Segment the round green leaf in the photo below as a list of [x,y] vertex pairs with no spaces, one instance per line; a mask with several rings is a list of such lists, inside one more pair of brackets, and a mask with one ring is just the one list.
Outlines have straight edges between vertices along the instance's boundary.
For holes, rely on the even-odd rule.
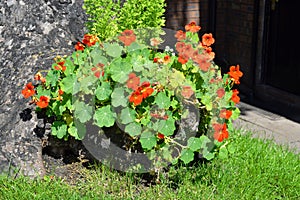
[[193,159],[194,161],[194,152],[189,149],[183,149],[181,153],[180,159],[186,164],[190,163]]
[[143,148],[149,150],[153,148],[156,144],[157,140],[156,141],[156,137],[152,132],[148,131],[146,131],[142,133],[140,138],[140,142]]
[[100,127],[110,127],[114,125],[115,121],[116,114],[112,112],[111,107],[112,106],[108,105],[107,106],[99,108],[96,110],[94,116],[95,124],[99,126]]
[[112,92],[110,85],[108,82],[102,82],[100,86],[99,84],[95,92],[95,94],[98,100],[105,100],[109,98]]
[[142,128],[139,124],[134,122],[135,123],[132,123],[128,124],[125,128],[125,132],[129,134],[129,135],[133,137],[141,134]]

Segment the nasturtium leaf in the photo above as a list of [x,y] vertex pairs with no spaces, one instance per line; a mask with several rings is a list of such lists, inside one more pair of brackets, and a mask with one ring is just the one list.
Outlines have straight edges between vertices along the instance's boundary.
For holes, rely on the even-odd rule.
[[221,146],[219,150],[219,152],[218,156],[220,159],[224,159],[228,158],[228,151],[226,147],[227,146]]
[[113,80],[119,83],[125,83],[128,79],[128,74],[132,71],[132,67],[131,67],[130,63],[124,61],[120,59],[115,59],[110,65],[110,72]]
[[181,153],[180,159],[186,164],[187,164],[194,160],[194,152],[189,149],[183,149]]
[[76,127],[77,131],[77,135],[78,139],[82,140],[84,137],[86,133],[86,128],[85,124],[82,123],[77,120],[74,120],[74,126]]
[[104,48],[104,49],[109,56],[116,58],[116,57],[120,57],[122,54],[123,47],[118,44],[114,43],[105,43],[103,44]]
[[79,120],[81,123],[85,123],[91,119],[92,118],[92,114],[93,110],[92,106],[89,105],[84,102],[78,101],[77,100],[74,104],[74,110],[75,110],[74,112],[75,118]]
[[125,132],[129,134],[129,135],[133,137],[141,134],[142,129],[141,125],[135,122],[134,122],[132,123],[131,123],[127,125],[126,124],[125,131]]
[[164,125],[165,126],[160,126],[159,130],[157,131],[159,132],[166,136],[168,136],[173,135],[175,130],[176,130],[175,121],[173,118],[169,118],[168,120],[161,120],[160,122],[163,123],[163,121],[165,121],[165,122]]
[[55,121],[52,125],[51,128],[51,132],[52,130],[51,134],[56,136],[60,139],[64,137],[67,133],[67,125],[64,123],[59,121]]
[[110,84],[107,82],[102,82],[100,86],[99,84],[95,92],[95,94],[98,100],[105,100],[109,98],[112,92]]
[[78,137],[77,128],[74,126],[72,126],[68,128],[68,133],[76,139],[78,139]]
[[66,106],[62,104],[64,103],[60,101],[54,101],[52,105],[52,110],[56,116],[58,116],[62,115],[65,110],[66,110]]
[[66,70],[64,72],[65,75],[68,76],[74,72],[75,66],[73,62],[71,61],[69,57],[65,60],[64,66],[65,65],[66,66]]
[[39,98],[41,96],[46,96],[50,97],[51,91],[46,89],[44,89],[42,85],[39,85],[36,89],[37,95],[38,93],[37,98]]
[[105,65],[107,62],[107,58],[103,56],[102,55],[102,51],[98,48],[94,48],[90,53],[90,55],[92,58],[93,65],[96,66],[100,63]]
[[205,135],[202,135],[199,137],[200,141],[201,145],[202,143],[201,148],[206,149],[207,149],[207,144],[211,142],[211,140]]
[[240,115],[240,111],[238,107],[234,107],[236,108],[232,111],[231,119],[234,120],[238,119],[238,118]]
[[201,97],[201,102],[205,105],[207,110],[209,111],[212,110],[212,101],[210,96],[206,95],[205,95]]
[[156,96],[155,101],[156,105],[161,109],[168,109],[170,107],[171,103],[170,98],[163,92],[161,92]]
[[73,92],[73,87],[76,81],[77,81],[76,76],[72,74],[73,75],[70,75],[62,79],[61,83],[60,81],[60,86],[62,90],[66,93],[72,94]]
[[211,152],[210,152],[206,149],[204,149],[202,153],[203,157],[208,160],[212,160],[215,156],[215,154]]
[[145,149],[149,150],[153,148],[156,145],[157,141],[156,136],[150,131],[144,131],[141,135],[140,140],[141,146]]
[[190,137],[188,140],[187,146],[193,151],[198,151],[201,147],[202,146],[201,139],[199,138],[194,137]]
[[51,70],[47,73],[47,74],[45,78],[46,78],[46,86],[55,86],[57,83],[59,79],[59,71],[54,69],[53,69]]
[[135,119],[135,111],[133,110],[128,107],[127,107],[123,109],[122,109],[120,117],[121,119],[121,123],[123,124],[127,124],[133,122]]
[[97,87],[97,79],[92,73],[92,75],[84,77],[85,78],[80,79],[80,90],[86,94],[93,94],[93,90]]
[[120,107],[118,106],[126,107],[128,105],[128,101],[126,97],[125,99],[124,92],[125,92],[123,88],[115,88],[112,93],[111,96],[111,100],[113,108],[114,107]]
[[227,149],[229,154],[233,154],[235,152],[235,148],[233,144],[232,146],[232,143],[230,143],[227,145]]
[[94,116],[95,124],[99,126],[100,127],[109,127],[113,126],[115,122],[116,115],[113,111],[112,113],[111,107],[112,106],[108,105],[97,109],[95,112]]

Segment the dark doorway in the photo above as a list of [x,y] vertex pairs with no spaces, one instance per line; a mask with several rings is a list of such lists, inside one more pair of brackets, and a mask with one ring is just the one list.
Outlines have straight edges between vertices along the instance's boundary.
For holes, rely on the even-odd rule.
[[271,0],[270,10],[270,20],[269,39],[269,43],[267,51],[268,58],[267,59],[265,75],[265,84],[266,84],[296,95],[300,95],[300,37],[299,22],[300,14],[299,10],[300,6],[300,0]]

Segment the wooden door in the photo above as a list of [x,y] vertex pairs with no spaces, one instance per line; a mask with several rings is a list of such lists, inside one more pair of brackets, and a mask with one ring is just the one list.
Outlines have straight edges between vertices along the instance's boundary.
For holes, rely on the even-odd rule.
[[270,22],[269,37],[267,53],[267,63],[265,74],[265,84],[269,85],[274,87],[296,95],[300,95],[300,24],[300,0],[271,0]]

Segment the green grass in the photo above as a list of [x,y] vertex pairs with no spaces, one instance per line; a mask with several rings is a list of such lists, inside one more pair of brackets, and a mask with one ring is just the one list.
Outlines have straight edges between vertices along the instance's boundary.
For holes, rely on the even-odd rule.
[[15,179],[4,176],[0,176],[0,199],[16,199],[20,200],[25,199],[120,199],[187,199],[191,200],[206,199],[250,200],[255,199],[264,199],[268,200],[279,199],[300,199],[300,160],[299,155],[288,151],[287,147],[279,146],[269,140],[261,140],[256,138],[252,138],[250,134],[244,135],[237,133],[233,136],[233,144],[236,152],[227,159],[216,159],[209,163],[195,165],[191,167],[186,167],[182,166],[177,168],[173,167],[168,173],[162,175],[160,179],[160,184],[155,184],[145,185],[141,176],[121,173],[110,170],[103,166],[99,166],[94,169],[86,169],[80,172],[85,177],[77,181],[75,185],[70,185],[65,181],[56,178],[53,180],[30,180],[24,177]]

